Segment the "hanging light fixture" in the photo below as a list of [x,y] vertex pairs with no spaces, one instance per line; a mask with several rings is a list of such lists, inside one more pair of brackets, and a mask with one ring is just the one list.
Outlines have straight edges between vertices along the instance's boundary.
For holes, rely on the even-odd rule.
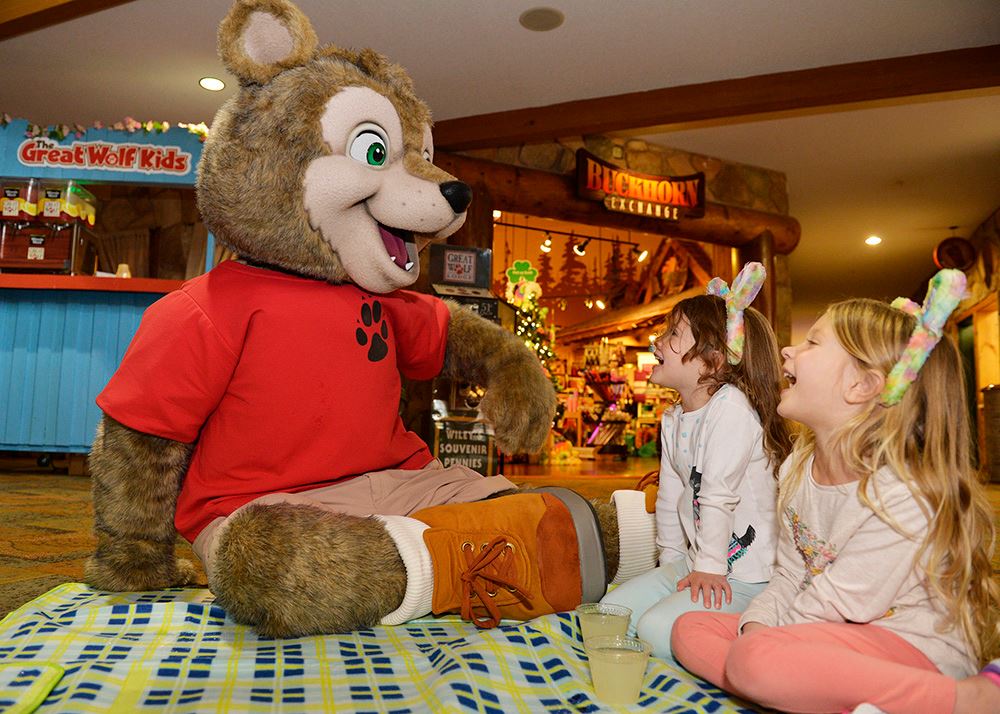
[[636,255],[636,261],[639,263],[643,262],[648,256],[648,250],[644,249],[640,249],[639,245],[633,245],[632,250],[633,254]]
[[545,238],[540,247],[540,250],[545,253],[551,252],[552,246],[552,239],[550,234],[547,231],[545,234]]
[[577,255],[582,257],[586,255],[586,251],[587,247],[591,240],[590,238],[586,238],[582,243],[573,245],[573,252]]
[[596,307],[600,310],[604,310],[606,307],[606,305],[603,299],[597,298],[594,303]]

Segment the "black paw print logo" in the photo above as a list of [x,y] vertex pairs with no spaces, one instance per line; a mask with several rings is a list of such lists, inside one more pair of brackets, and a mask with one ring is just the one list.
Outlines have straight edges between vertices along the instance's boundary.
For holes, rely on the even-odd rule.
[[[369,361],[376,362],[386,357],[388,350],[386,339],[388,335],[388,328],[386,323],[382,318],[382,307],[379,301],[375,300],[371,305],[363,302],[361,310],[361,321],[364,327],[357,327],[356,332],[357,343],[362,346],[369,345],[367,357]],[[367,330],[373,328],[375,325],[375,329],[370,336]]]

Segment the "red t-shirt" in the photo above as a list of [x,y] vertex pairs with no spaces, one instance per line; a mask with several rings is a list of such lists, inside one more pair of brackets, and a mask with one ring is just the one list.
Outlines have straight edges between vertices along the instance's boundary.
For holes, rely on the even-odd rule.
[[149,306],[117,372],[96,401],[114,419],[136,430],[180,442],[197,442],[177,505],[175,526],[191,542],[209,522],[266,493],[305,491],[372,470],[423,468],[433,457],[420,437],[406,430],[398,413],[402,374],[412,379],[428,379],[438,374],[443,364],[449,319],[447,307],[436,297],[404,291],[378,296],[353,285],[335,285],[229,261]]

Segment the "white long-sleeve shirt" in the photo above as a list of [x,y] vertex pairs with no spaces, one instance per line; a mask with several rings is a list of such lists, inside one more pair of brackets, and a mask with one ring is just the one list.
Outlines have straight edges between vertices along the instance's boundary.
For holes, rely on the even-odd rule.
[[943,673],[958,678],[975,673],[975,660],[958,625],[937,632],[945,617],[943,604],[928,590],[924,572],[914,561],[929,523],[918,501],[894,472],[884,467],[870,480],[869,493],[881,495],[881,507],[908,535],[901,534],[858,499],[858,482],[842,485],[819,485],[812,479],[812,459],[808,460],[800,485],[783,513],[786,527],[780,532],[776,570],[766,590],[753,600],[740,619],[740,627],[749,621],[775,626],[814,622],[871,623],[890,630],[924,653]]
[[685,413],[679,404],[664,413],[662,420],[660,480],[656,508],[657,541],[661,564],[684,556],[691,570],[724,575],[749,583],[765,582],[770,579],[774,561],[777,535],[775,514],[776,482],[763,445],[763,433],[759,417],[746,397],[736,386],[722,385],[703,408]]

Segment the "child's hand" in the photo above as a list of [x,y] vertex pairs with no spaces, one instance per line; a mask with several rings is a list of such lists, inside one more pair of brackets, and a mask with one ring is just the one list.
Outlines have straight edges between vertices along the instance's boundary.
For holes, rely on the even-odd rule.
[[723,593],[725,595],[727,604],[732,603],[732,591],[727,579],[724,575],[719,575],[697,571],[694,571],[677,582],[677,588],[678,592],[690,586],[691,592],[691,601],[696,602],[700,594],[703,596],[705,609],[710,609],[714,599],[715,609],[721,609]]

